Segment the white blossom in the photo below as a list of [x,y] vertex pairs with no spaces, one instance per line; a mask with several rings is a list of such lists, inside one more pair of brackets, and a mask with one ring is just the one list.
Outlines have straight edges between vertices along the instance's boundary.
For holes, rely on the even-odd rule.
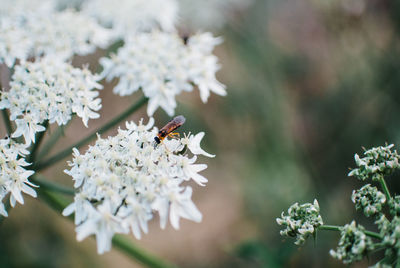
[[195,135],[185,135],[183,139],[182,138],[182,143],[187,146],[190,151],[194,154],[199,155],[203,155],[209,157],[215,157],[215,155],[210,154],[204,151],[200,146],[201,141],[205,134],[204,132],[201,132]]
[[48,14],[55,10],[56,4],[54,0],[2,0],[0,7],[0,17],[7,16],[23,15],[31,12],[44,15]]
[[101,107],[97,89],[101,89],[101,85],[96,82],[100,79],[98,76],[91,74],[87,68],[82,69],[74,68],[71,64],[53,59],[44,58],[36,62],[27,62],[16,67],[10,84],[11,88],[9,92],[1,92],[0,105],[0,109],[8,108],[10,112],[10,119],[16,121],[17,128],[11,137],[24,136],[26,143],[35,142],[35,133],[46,130],[42,125],[46,119],[51,123],[57,122],[58,125],[64,125],[71,119],[71,115],[74,113],[81,117],[84,124],[86,127],[89,119],[99,117],[98,111]]
[[28,194],[33,197],[36,197],[36,191],[31,187],[36,187],[27,179],[35,172],[24,168],[29,165],[23,157],[28,153],[26,145],[18,144],[8,138],[0,139],[0,198],[3,202],[0,205],[0,215],[7,216],[3,201],[6,196],[6,195],[10,193],[10,204],[14,207],[16,203],[24,204],[24,200],[22,193]]
[[188,30],[195,31],[199,29],[206,30],[215,30],[221,28],[236,16],[239,12],[245,10],[254,0],[203,0],[199,1],[187,0],[178,0],[180,8],[179,13],[181,20],[182,27]]
[[141,89],[145,96],[149,98],[149,103],[147,109],[148,116],[152,116],[159,106],[166,111],[169,115],[173,115],[176,105],[175,97],[183,91],[193,91],[193,84],[199,88],[202,101],[206,102],[211,91],[219,95],[226,95],[225,86],[216,80],[215,74],[219,67],[217,57],[211,53],[215,45],[221,42],[221,38],[216,38],[208,33],[198,34],[189,38],[187,44],[175,33],[164,33],[156,31],[156,32],[137,34],[128,39],[123,47],[118,50],[117,54],[111,56],[111,58],[102,58],[100,61],[103,67],[103,74],[109,81],[115,78],[119,78],[119,82],[113,92],[122,96],[129,95]]
[[172,31],[176,28],[174,25],[177,17],[178,7],[176,0],[120,0],[117,2],[110,0],[86,0],[82,6],[82,12],[86,13],[96,18],[104,25],[113,29],[115,34],[122,38],[125,36],[136,32],[147,31],[154,29],[160,29],[166,31]]
[[[57,58],[69,59],[75,54],[82,55],[86,55],[94,52],[97,47],[105,48],[111,43],[113,36],[112,31],[101,26],[92,18],[82,13],[69,10],[58,12],[49,7],[40,9],[37,8],[29,9],[30,4],[19,5],[21,10],[14,8],[11,12],[0,11],[0,63],[5,63],[8,67],[12,67],[17,59],[24,61],[31,57],[39,57],[44,55],[53,56]],[[34,1],[39,7],[41,3]]]
[[80,154],[75,148],[73,160],[69,163],[70,169],[64,171],[71,176],[75,182],[76,193],[74,201],[64,210],[63,215],[68,215],[75,212],[75,221],[78,240],[81,240],[90,235],[95,233],[98,245],[98,253],[110,250],[112,236],[116,233],[122,233],[131,232],[137,239],[141,238],[142,233],[148,233],[148,223],[153,217],[154,211],[160,215],[160,228],[165,228],[168,220],[175,229],[179,229],[179,220],[183,218],[197,222],[201,221],[202,215],[191,199],[192,195],[192,188],[182,183],[192,180],[200,185],[205,185],[207,179],[197,173],[208,167],[203,164],[196,164],[196,153],[201,152],[207,155],[200,147],[193,151],[191,156],[182,153],[187,145],[184,141],[196,139],[194,135],[179,139],[173,139],[165,138],[162,143],[157,145],[154,139],[158,132],[157,128],[152,127],[154,121],[151,117],[148,124],[130,122],[126,124],[127,130],[119,130],[116,136],[103,139],[99,137],[95,145],[90,147],[85,154]]

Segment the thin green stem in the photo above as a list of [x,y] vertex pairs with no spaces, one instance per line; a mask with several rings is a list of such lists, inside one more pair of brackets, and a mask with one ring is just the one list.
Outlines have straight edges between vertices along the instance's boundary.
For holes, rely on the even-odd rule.
[[53,147],[56,144],[60,137],[64,135],[64,131],[67,125],[62,125],[58,127],[51,135],[47,142],[43,145],[36,158],[38,160],[40,160],[45,157],[48,153]]
[[318,230],[322,230],[337,231],[341,231],[342,226],[330,225],[322,225],[318,227]]
[[140,262],[145,265],[149,267],[158,268],[168,268],[177,267],[177,266],[167,263],[157,258],[155,258],[140,248],[135,246],[129,239],[123,236],[119,235],[115,235],[112,240],[114,246],[118,248],[130,256],[133,257]]
[[[341,231],[342,227],[343,226],[329,225],[322,225],[318,227],[318,230],[322,230],[337,231]],[[370,231],[364,231],[364,233],[368,236],[382,240],[383,239],[381,235],[378,233]]]
[[383,176],[382,175],[379,179],[379,181],[386,197],[388,201],[392,199],[388,188]]
[[[135,246],[132,242],[125,238],[119,235],[115,235],[112,241],[114,246],[120,250],[125,253],[134,260],[139,262],[145,266],[153,268],[171,268],[175,266],[162,260]],[[43,188],[38,189],[39,198],[46,202],[49,206],[60,213],[62,212],[65,207],[69,204],[69,201],[65,199],[58,196],[47,189]],[[73,216],[70,216],[69,219],[73,221]]]
[[30,178],[30,180],[31,182],[46,190],[47,190],[73,196],[75,193],[74,189],[69,187],[58,184],[59,183],[52,182],[48,180],[41,177],[40,178],[37,174]]
[[85,138],[73,145],[46,160],[41,161],[32,166],[34,170],[39,171],[61,160],[70,155],[73,148],[78,148],[86,144],[96,137],[97,134],[101,134],[107,131],[116,125],[143,106],[143,105],[147,103],[148,99],[147,97],[142,97],[139,101],[134,104],[129,108],[119,115],[114,118],[103,126],[93,132]]
[[7,110],[3,109],[2,112],[3,120],[5,124],[8,135],[9,137],[13,133],[13,129],[12,124],[9,118],[9,116]]
[[369,231],[365,230],[367,231],[364,231],[364,232],[366,235],[371,237],[374,238],[382,240],[383,238],[380,234],[375,232]]
[[43,124],[42,126],[45,127],[45,130],[41,132],[36,133],[35,142],[34,144],[33,142],[31,149],[30,148],[30,153],[27,159],[28,164],[29,163],[31,163],[36,160],[35,159],[37,151],[43,139],[48,128],[49,124],[48,120],[46,120]]

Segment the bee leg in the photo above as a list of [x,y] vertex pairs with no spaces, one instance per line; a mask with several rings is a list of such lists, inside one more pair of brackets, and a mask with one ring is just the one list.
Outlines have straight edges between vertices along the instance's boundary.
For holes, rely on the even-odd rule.
[[180,134],[176,132],[172,132],[167,135],[171,138],[179,139],[180,138]]

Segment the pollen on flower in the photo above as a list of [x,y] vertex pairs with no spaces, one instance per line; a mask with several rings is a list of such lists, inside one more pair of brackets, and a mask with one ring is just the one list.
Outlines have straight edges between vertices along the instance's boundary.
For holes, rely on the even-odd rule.
[[[113,234],[131,232],[139,240],[142,232],[148,233],[148,223],[156,211],[160,216],[160,226],[164,228],[169,218],[173,228],[178,229],[180,217],[197,222],[201,221],[202,215],[191,199],[193,189],[184,185],[185,181],[192,180],[202,186],[208,180],[197,173],[206,168],[205,164],[195,164],[196,156],[199,145],[194,146],[194,152],[189,150],[193,156],[177,154],[184,148],[183,140],[170,139],[166,138],[163,145],[154,147],[154,137],[158,132],[157,128],[152,127],[154,120],[151,118],[148,124],[144,125],[142,121],[137,125],[132,122],[126,124],[127,130],[119,129],[116,136],[103,139],[99,137],[95,145],[91,146],[85,154],[81,155],[75,149],[74,158],[69,163],[70,169],[65,171],[75,180],[76,195],[74,202],[65,209],[63,215],[75,212],[75,218],[77,237],[81,240],[91,234],[96,234],[99,254],[108,250]],[[85,165],[78,165],[79,159]],[[179,165],[184,161],[186,165]],[[87,170],[93,171],[89,174]]]

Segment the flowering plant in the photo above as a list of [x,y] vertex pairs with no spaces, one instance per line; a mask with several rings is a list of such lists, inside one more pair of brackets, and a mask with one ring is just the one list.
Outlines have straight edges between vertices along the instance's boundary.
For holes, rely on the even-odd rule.
[[346,264],[356,262],[378,250],[384,250],[384,257],[373,266],[376,267],[392,267],[397,262],[400,255],[400,234],[399,230],[400,222],[400,195],[391,196],[384,177],[386,177],[400,167],[399,163],[400,155],[393,149],[394,144],[377,147],[365,151],[363,158],[355,153],[355,160],[357,167],[353,169],[349,172],[348,176],[355,177],[362,181],[370,180],[379,184],[382,191],[368,183],[358,190],[354,190],[351,197],[356,209],[362,211],[366,217],[373,217],[377,226],[378,232],[367,231],[362,225],[356,223],[354,220],[349,224],[342,226],[324,225],[319,210],[318,202],[314,200],[314,205],[310,204],[299,205],[296,203],[290,207],[286,217],[283,212],[281,218],[277,218],[277,223],[287,228],[280,232],[284,236],[296,236],[296,244],[302,244],[308,236],[315,235],[318,230],[330,230],[339,231],[341,235],[337,249],[330,251],[331,256],[341,261]]
[[[165,138],[161,144],[155,144],[154,137],[159,133],[151,117],[160,106],[169,116],[175,115],[176,97],[184,91],[199,90],[201,101],[206,102],[212,92],[219,95],[226,95],[225,86],[214,77],[221,66],[212,51],[223,40],[207,32],[200,32],[185,38],[181,37],[175,27],[179,3],[175,0],[132,0],[120,1],[118,5],[109,0],[64,1],[60,0],[31,1],[25,0],[5,0],[0,9],[0,59],[1,75],[0,108],[7,130],[7,137],[0,140],[0,215],[7,218],[11,206],[24,203],[24,194],[40,198],[59,208],[64,216],[74,214],[77,237],[79,241],[92,234],[96,236],[98,254],[110,251],[112,243],[123,248],[125,244],[117,234],[131,233],[138,239],[149,231],[148,224],[155,212],[159,214],[161,228],[165,228],[168,220],[175,229],[179,229],[180,218],[200,222],[203,216],[191,199],[193,189],[186,183],[192,181],[201,186],[205,186],[208,180],[199,173],[208,167],[197,163],[198,156],[215,157],[199,147],[205,132],[189,134],[177,139]],[[129,95],[136,91],[142,92],[143,96],[125,111],[89,135],[70,147],[52,156],[47,154],[63,133],[63,128],[77,115],[88,128],[89,120],[99,118],[102,106],[99,94],[106,81],[119,80],[113,91],[120,96]],[[73,157],[65,173],[71,176],[74,183],[74,190],[51,182],[40,174],[42,170],[72,154]],[[101,134],[122,122],[130,115],[146,104],[149,123],[126,122],[126,130],[120,129],[115,137],[101,138]],[[99,61],[98,72],[91,72],[88,65],[78,66],[73,62],[77,58],[88,54]],[[148,265],[155,262],[164,263],[131,247],[128,251],[132,257]],[[75,196],[69,205],[58,198],[57,192]],[[97,141],[82,154],[78,149],[97,137]],[[48,129],[54,122],[59,126],[50,136]],[[105,53],[99,57],[94,53],[100,49]],[[45,135],[49,135],[46,143],[42,144]]]

